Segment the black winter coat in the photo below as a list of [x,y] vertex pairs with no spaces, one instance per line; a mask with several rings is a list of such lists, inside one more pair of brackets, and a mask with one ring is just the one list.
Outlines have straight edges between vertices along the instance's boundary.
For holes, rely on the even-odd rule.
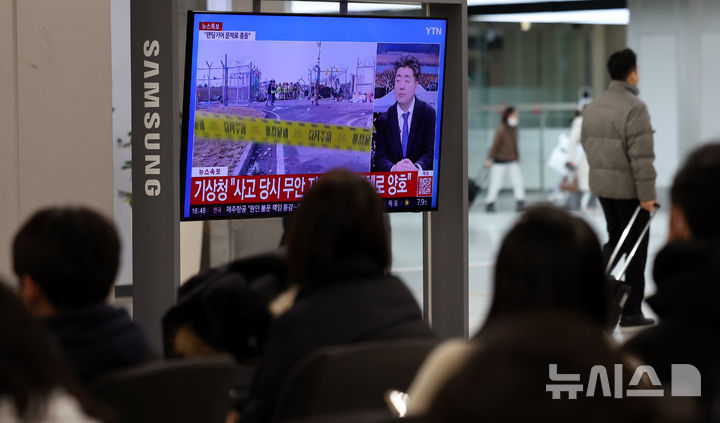
[[124,309],[118,308],[105,304],[96,304],[77,310],[64,312],[45,319],[46,324],[57,339],[80,379],[87,382],[112,371],[140,363],[150,358],[150,350],[143,332]]
[[692,364],[700,371],[702,383],[702,403],[707,412],[714,396],[720,392],[720,315],[717,311],[717,302],[720,297],[720,243],[714,242],[670,243],[657,254],[653,272],[657,287],[657,293],[646,301],[660,318],[659,324],[649,328],[633,337],[623,346],[624,350],[637,356],[647,364],[652,365],[662,382],[671,382],[671,364]]
[[352,276],[339,278],[331,284],[300,290],[293,307],[276,321],[271,329],[265,354],[252,389],[251,398],[243,414],[243,422],[265,422],[270,420],[278,396],[286,377],[297,363],[306,355],[322,347],[380,340],[419,338],[433,338],[432,333],[423,319],[417,302],[401,280],[393,276],[369,275],[354,271]]

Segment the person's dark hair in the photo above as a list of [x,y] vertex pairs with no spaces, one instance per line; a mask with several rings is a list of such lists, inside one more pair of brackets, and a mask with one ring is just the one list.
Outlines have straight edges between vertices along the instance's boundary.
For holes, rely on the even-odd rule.
[[39,421],[44,412],[44,407],[51,394],[61,388],[79,400],[86,414],[97,416],[107,413],[91,401],[74,376],[59,347],[53,341],[40,321],[30,313],[16,294],[10,291],[6,282],[0,280],[0,321],[4,322],[0,326],[0,398],[9,399],[12,403],[18,416],[24,421]]
[[716,212],[720,209],[720,197],[717,186],[720,176],[720,143],[711,143],[703,146],[692,152],[676,175],[671,190],[671,200],[672,204],[681,208],[686,218],[692,237],[698,239],[720,239],[720,221]]
[[331,283],[333,278],[343,271],[361,262],[366,262],[379,274],[387,272],[391,262],[390,248],[384,220],[382,202],[369,182],[359,175],[346,170],[333,170],[320,178],[305,194],[299,209],[294,216],[288,237],[288,263],[292,276],[301,284],[322,284]]
[[614,80],[625,81],[630,73],[635,70],[637,66],[636,60],[636,54],[630,48],[613,53],[609,58],[607,64],[607,68],[612,79]]
[[606,322],[608,310],[608,297],[600,244],[593,230],[585,221],[558,208],[546,205],[530,207],[520,218],[504,239],[497,257],[494,274],[494,297],[488,317],[488,322],[503,316],[534,310],[558,310],[575,312],[586,316],[601,325]]
[[549,387],[568,383],[549,379],[550,364],[557,364],[557,373],[581,375],[577,386],[582,389],[587,386],[593,366],[602,366],[612,382],[616,365],[622,365],[621,386],[628,387],[636,369],[617,351],[606,342],[602,327],[587,319],[570,313],[552,312],[532,312],[515,315],[492,322],[486,329],[481,343],[473,344],[461,371],[451,376],[430,402],[424,421],[432,423],[510,422],[514,423],[547,422],[562,423],[579,422],[618,422],[633,423],[684,422],[697,421],[691,403],[678,404],[673,398],[629,397],[618,400],[604,390],[600,382],[595,385],[594,396],[586,395],[585,391],[577,392],[577,399],[568,399],[568,390],[561,390],[561,399],[554,399]]
[[261,356],[269,330],[271,319],[268,303],[287,288],[285,283],[286,269],[286,256],[284,248],[240,259],[223,266],[217,267],[196,275],[184,283],[178,290],[178,302],[165,313],[162,319],[165,357],[175,357],[183,355],[176,347],[176,341],[179,333],[185,328],[189,329],[207,345],[217,351],[230,352],[239,363],[253,362]]
[[112,286],[118,269],[120,242],[115,228],[111,222],[93,210],[81,207],[46,208],[34,214],[20,229],[13,242],[13,261],[14,271],[18,277],[29,275],[42,291],[52,306],[59,310],[67,310],[103,301],[107,297]]
[[413,56],[409,55],[405,55],[400,58],[395,62],[394,67],[394,73],[396,74],[398,69],[402,67],[407,67],[411,69],[413,73],[415,81],[418,81],[421,73],[421,66],[418,60]]
[[507,106],[503,111],[501,117],[501,121],[506,124],[508,123],[508,119],[510,115],[514,113],[516,111],[515,107],[511,106]]

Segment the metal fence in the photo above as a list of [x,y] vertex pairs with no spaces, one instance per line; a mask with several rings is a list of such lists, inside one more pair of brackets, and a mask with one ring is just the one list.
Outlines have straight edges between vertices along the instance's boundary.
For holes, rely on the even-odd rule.
[[198,67],[196,75],[197,86],[196,93],[196,108],[209,108],[215,105],[248,105],[254,100],[259,88],[259,72],[253,67],[252,63],[226,66],[226,62],[221,62],[221,66],[213,66],[211,62],[204,67]]

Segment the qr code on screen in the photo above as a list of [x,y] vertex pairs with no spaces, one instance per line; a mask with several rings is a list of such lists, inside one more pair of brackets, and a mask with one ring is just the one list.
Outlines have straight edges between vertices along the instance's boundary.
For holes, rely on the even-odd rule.
[[418,180],[418,196],[431,196],[432,194],[433,182],[432,177],[419,177]]

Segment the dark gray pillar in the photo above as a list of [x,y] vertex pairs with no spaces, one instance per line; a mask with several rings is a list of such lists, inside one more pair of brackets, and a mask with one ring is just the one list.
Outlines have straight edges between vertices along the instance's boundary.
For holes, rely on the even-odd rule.
[[467,8],[462,4],[428,4],[428,16],[448,18],[447,35],[446,68],[444,86],[442,140],[440,170],[438,212],[425,212],[423,218],[424,238],[424,314],[433,329],[441,338],[468,337],[468,240],[467,149],[468,142],[467,93]]
[[133,305],[134,317],[146,332],[152,348],[158,352],[162,351],[160,318],[166,309],[174,303],[179,280],[179,185],[178,181],[179,131],[179,69],[177,65],[176,4],[175,0],[131,0],[131,62],[132,108],[133,268]]

